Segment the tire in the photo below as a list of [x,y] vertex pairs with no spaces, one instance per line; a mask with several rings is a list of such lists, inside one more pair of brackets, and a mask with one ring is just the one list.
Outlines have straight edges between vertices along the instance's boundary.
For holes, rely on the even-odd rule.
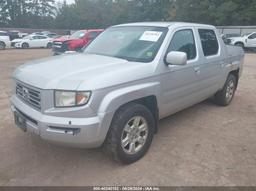
[[238,46],[242,48],[243,49],[245,49],[245,47],[243,43],[241,42],[239,42],[234,45],[237,46]]
[[229,74],[229,75],[222,90],[221,90],[215,94],[215,103],[221,106],[228,106],[230,104],[234,97],[237,85],[237,79],[233,74]]
[[83,47],[79,47],[74,50],[77,52],[81,52],[82,48]]
[[0,42],[0,50],[4,50],[6,48],[6,44],[4,42]]
[[46,47],[46,48],[51,49],[52,47],[52,43],[48,43]]
[[130,164],[135,162],[142,158],[147,152],[152,142],[155,130],[155,121],[154,117],[148,108],[141,104],[131,103],[133,104],[128,104],[119,109],[115,115],[113,119],[106,139],[103,145],[104,152],[113,157],[116,161],[126,164]]
[[25,49],[29,48],[29,44],[27,43],[23,43],[22,46],[23,49]]

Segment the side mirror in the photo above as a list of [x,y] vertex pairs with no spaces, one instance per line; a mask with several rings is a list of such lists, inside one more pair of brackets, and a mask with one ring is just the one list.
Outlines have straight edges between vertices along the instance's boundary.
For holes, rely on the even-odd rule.
[[176,51],[172,51],[168,53],[166,57],[166,61],[168,65],[186,65],[187,63],[187,54],[183,52]]

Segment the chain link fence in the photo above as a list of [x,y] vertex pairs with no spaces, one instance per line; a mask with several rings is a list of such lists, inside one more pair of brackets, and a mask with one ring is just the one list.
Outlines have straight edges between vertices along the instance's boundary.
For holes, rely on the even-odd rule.
[[256,32],[256,26],[217,26],[218,30],[219,30],[220,34],[238,34],[243,35],[248,34],[254,32]]

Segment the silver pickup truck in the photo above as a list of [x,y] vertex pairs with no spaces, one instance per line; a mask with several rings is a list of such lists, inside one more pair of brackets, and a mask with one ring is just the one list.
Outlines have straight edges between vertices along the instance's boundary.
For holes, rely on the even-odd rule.
[[124,163],[132,163],[143,157],[148,150],[154,135],[158,129],[158,120],[198,103],[210,97],[214,97],[216,103],[222,106],[228,106],[233,99],[242,71],[244,52],[240,47],[226,46],[219,36],[215,27],[207,25],[187,23],[167,22],[149,22],[118,25],[109,28],[99,36],[80,53],[59,56],[38,60],[21,66],[13,73],[14,85],[14,93],[11,98],[11,106],[14,116],[16,125],[22,130],[32,132],[38,135],[43,139],[55,143],[74,147],[87,148],[101,147],[116,159]]

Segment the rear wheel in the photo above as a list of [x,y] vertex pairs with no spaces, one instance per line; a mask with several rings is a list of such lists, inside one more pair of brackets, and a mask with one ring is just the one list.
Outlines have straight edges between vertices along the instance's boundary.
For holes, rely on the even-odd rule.
[[218,105],[225,106],[229,105],[233,99],[233,97],[234,97],[237,85],[237,81],[236,77],[232,74],[229,74],[229,75],[224,86],[222,90],[216,93],[215,97],[215,101]]
[[50,49],[51,47],[52,49],[52,43],[48,43],[46,48]]
[[25,49],[29,48],[29,44],[27,43],[23,43],[22,46],[23,49]]
[[4,50],[6,48],[6,44],[4,42],[0,42],[0,50]]
[[148,108],[143,105],[139,104],[128,104],[123,107],[118,111],[114,117],[108,134],[103,147],[105,151],[109,154],[116,160],[126,164],[129,164],[137,161],[145,155],[149,148],[151,144],[153,138],[155,126],[155,121],[154,117]]

